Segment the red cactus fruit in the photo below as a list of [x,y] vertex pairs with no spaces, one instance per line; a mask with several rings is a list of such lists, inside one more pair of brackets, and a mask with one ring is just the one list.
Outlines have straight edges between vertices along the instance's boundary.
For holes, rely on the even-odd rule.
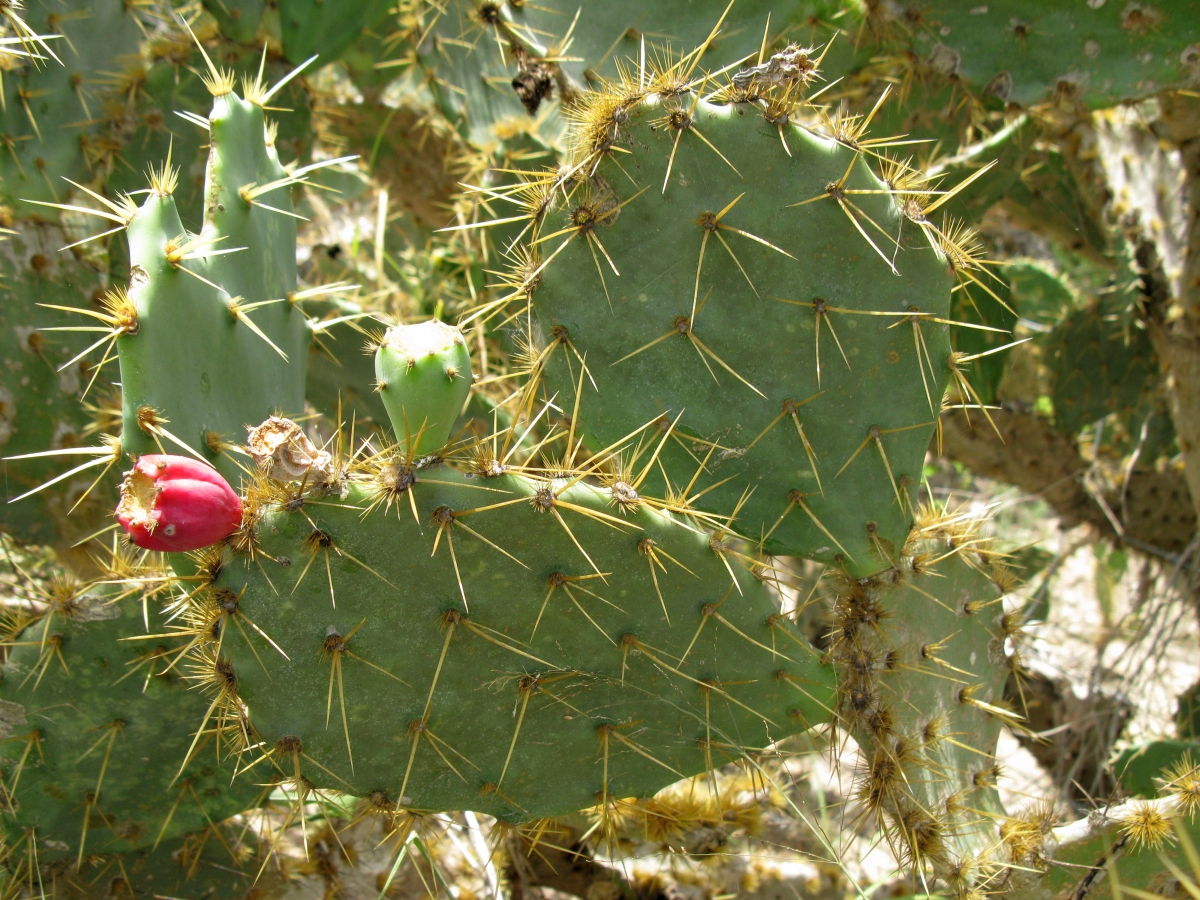
[[132,470],[126,473],[120,489],[121,499],[116,511],[117,518],[136,546],[157,551],[186,552],[208,546],[230,535],[239,527],[242,517],[242,505],[239,497],[221,475],[213,467],[188,457],[162,454],[146,454],[137,459]]

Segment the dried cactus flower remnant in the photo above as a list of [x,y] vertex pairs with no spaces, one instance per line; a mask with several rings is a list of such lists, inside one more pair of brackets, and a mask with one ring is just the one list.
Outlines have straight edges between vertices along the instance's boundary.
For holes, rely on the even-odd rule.
[[318,449],[297,423],[290,419],[272,415],[260,425],[250,429],[247,442],[247,450],[261,470],[277,481],[291,481],[306,480],[311,483],[320,483],[330,481],[334,473],[331,453]]

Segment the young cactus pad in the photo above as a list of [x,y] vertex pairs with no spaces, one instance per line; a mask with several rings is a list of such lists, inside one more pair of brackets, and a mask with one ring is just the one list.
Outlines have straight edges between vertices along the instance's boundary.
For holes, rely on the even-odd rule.
[[[533,387],[543,373],[546,392],[568,398],[582,382],[581,426],[597,446],[606,446],[653,420],[679,423],[661,458],[672,479],[684,484],[701,460],[714,487],[700,505],[728,513],[749,490],[734,527],[773,553],[842,560],[851,572],[864,575],[889,565],[911,526],[910,492],[917,484],[946,383],[951,271],[933,244],[943,240],[912,198],[874,175],[857,125],[835,127],[840,141],[765,116],[757,104],[710,104],[677,83],[668,97],[633,82],[587,97],[576,128],[577,158],[571,177],[531,175],[527,245],[510,280],[528,293],[536,313],[529,351]],[[647,76],[647,83],[665,91],[672,74]],[[580,382],[576,370],[585,360],[588,376]]]
[[270,98],[257,84],[243,101],[214,75],[214,105],[208,120],[211,146],[206,177],[204,227],[199,237],[186,235],[173,199],[174,173],[165,170],[128,224],[132,274],[128,300],[135,312],[134,323],[118,337],[124,412],[123,447],[128,453],[176,452],[174,437],[217,465],[225,477],[236,482],[239,469],[219,455],[222,440],[241,438],[247,423],[259,422],[275,411],[292,412],[303,410],[303,382],[310,332],[303,313],[290,302],[295,289],[295,223],[288,186],[299,176],[285,172],[269,142],[261,104]]

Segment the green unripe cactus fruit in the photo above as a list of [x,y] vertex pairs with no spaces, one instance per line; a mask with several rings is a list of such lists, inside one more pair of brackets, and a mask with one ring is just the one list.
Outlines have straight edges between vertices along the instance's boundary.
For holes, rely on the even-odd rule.
[[442,448],[450,438],[452,428],[467,399],[471,385],[470,357],[462,333],[457,329],[435,319],[416,325],[395,325],[388,329],[376,353],[375,360],[378,389],[403,451],[410,458],[414,459]]

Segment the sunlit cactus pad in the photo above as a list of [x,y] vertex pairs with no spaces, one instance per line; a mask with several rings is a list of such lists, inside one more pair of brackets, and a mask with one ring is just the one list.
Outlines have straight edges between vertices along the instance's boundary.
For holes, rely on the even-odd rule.
[[[606,446],[651,420],[679,423],[661,458],[676,488],[702,465],[702,507],[738,512],[735,528],[770,552],[842,560],[851,572],[868,574],[890,564],[911,524],[910,493],[917,483],[949,372],[947,327],[953,271],[937,248],[951,243],[921,210],[938,205],[909,182],[904,167],[880,161],[857,119],[826,122],[831,138],[788,123],[789,97],[776,82],[736,81],[709,103],[680,64],[663,73],[635,77],[584,98],[575,128],[575,163],[567,172],[533,175],[519,198],[531,217],[510,281],[530,297],[535,313],[527,359],[535,388],[543,372],[547,395],[569,396],[582,384],[582,426],[597,446]],[[801,89],[816,64],[797,48],[775,58],[788,91]]]
[[197,597],[191,615],[198,635],[227,608],[248,624],[240,634],[225,628],[212,684],[228,709],[246,709],[252,740],[286,772],[319,787],[370,796],[380,809],[475,809],[512,821],[563,814],[625,797],[641,796],[826,719],[832,704],[832,679],[811,648],[720,539],[642,504],[615,505],[612,492],[579,483],[465,474],[440,464],[414,470],[398,462],[378,466],[368,479],[322,498],[273,488],[264,503],[256,555],[209,562],[204,570],[221,576]]
[[210,733],[192,741],[209,701],[190,687],[179,667],[170,669],[179,642],[162,636],[147,641],[140,611],[111,604],[101,591],[66,578],[47,588],[48,614],[36,624],[15,633],[0,688],[0,759],[5,781],[4,826],[8,848],[15,860],[30,853],[43,860],[67,857],[77,861],[92,854],[122,852],[153,845],[247,810],[266,792],[249,779],[230,784],[235,766]]

